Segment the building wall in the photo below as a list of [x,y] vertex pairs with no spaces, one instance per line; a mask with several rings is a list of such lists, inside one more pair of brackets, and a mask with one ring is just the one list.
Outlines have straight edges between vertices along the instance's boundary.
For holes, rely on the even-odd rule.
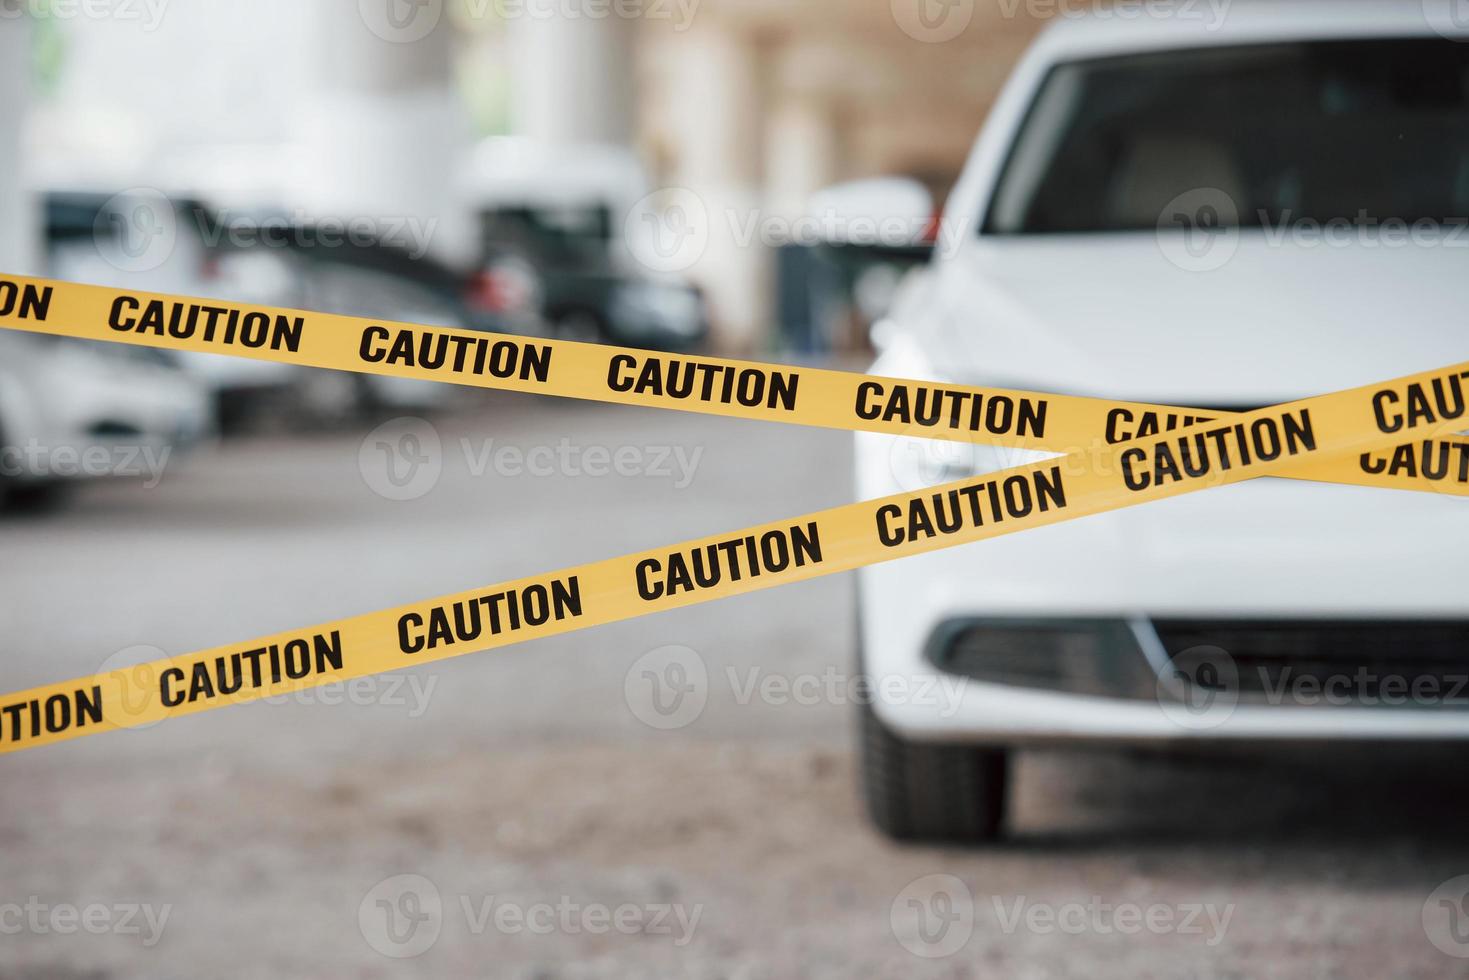
[[[957,177],[987,111],[1009,71],[1040,25],[1019,5],[959,3],[955,10],[972,12],[963,30],[947,40],[918,40],[899,22],[905,0],[871,4],[837,0],[805,0],[799,4],[761,0],[703,0],[691,27],[678,33],[657,22],[642,24],[638,142],[654,166],[654,184],[687,188],[699,196],[709,214],[709,246],[689,273],[704,285],[713,302],[718,346],[735,351],[759,349],[771,343],[773,246],[784,219],[800,217],[809,194],[832,183],[862,177],[901,174],[920,177],[942,196]],[[749,228],[770,229],[750,242]]]

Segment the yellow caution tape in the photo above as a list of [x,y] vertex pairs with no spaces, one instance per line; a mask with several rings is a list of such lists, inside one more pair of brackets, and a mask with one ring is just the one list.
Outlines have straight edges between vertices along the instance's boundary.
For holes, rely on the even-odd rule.
[[[1177,429],[1193,421],[1224,420],[1228,413],[1084,397],[911,381],[797,366],[780,366],[716,358],[679,356],[574,342],[485,333],[0,275],[0,327],[93,340],[122,342],[170,350],[216,353],[315,367],[750,419],[1101,456],[1128,439]],[[1342,456],[1276,474],[1320,481],[1469,495],[1469,440],[1417,441],[1370,455]],[[1425,403],[1384,403],[1384,417],[1403,421],[1423,411],[1436,393],[1424,393]]]
[[[1469,362],[1393,381],[1205,422],[925,490],[873,500],[383,611],[24,691],[0,699],[0,751],[11,751],[278,695],[781,585],[1257,477],[1306,472],[1334,459],[1379,452],[1409,437],[1428,442],[1463,427]],[[489,338],[489,345],[511,344],[493,375],[518,388],[559,393],[651,404],[648,394],[598,389],[612,351],[556,343],[534,353],[521,340]],[[791,376],[789,408],[773,379],[776,369],[738,366],[763,375],[747,389],[753,402],[757,385],[775,408],[704,402],[705,410],[764,418],[766,411],[788,411],[806,422],[847,426],[847,406],[834,400],[872,379],[804,371]],[[50,299],[0,299],[8,322],[65,323],[69,336],[99,336],[94,317],[168,301],[146,296],[57,287]],[[262,336],[261,351],[276,337],[303,363],[345,367],[328,337],[336,330],[366,332],[359,320],[301,315],[300,321],[267,319],[247,328],[244,316],[228,317],[234,336]],[[1048,407],[1082,402],[1043,396]],[[63,308],[62,296],[83,297]],[[35,317],[50,303],[49,319]],[[479,352],[465,358],[479,366]]]

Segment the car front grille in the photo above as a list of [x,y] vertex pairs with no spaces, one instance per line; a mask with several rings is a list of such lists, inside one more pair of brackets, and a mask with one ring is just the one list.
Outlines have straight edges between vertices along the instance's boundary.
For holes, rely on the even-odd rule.
[[1242,700],[1287,706],[1469,708],[1469,621],[1345,621],[1156,619],[1152,624],[1178,680],[1193,687],[1236,692]]

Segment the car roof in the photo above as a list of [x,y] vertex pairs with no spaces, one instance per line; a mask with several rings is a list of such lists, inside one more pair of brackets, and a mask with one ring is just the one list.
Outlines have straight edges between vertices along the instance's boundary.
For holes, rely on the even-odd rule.
[[1075,0],[1061,0],[1060,11],[1038,40],[1032,53],[1052,63],[1154,50],[1273,42],[1384,37],[1448,37],[1469,40],[1469,17],[1453,15],[1449,0],[1244,0],[1118,0],[1107,6]]

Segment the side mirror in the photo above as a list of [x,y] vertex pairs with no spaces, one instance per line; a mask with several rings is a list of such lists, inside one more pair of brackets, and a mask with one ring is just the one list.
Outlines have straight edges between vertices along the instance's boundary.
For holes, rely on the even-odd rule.
[[808,201],[807,218],[814,222],[826,244],[899,253],[925,253],[931,249],[931,232],[936,225],[933,198],[920,182],[906,177],[883,177],[843,183],[819,191]]

